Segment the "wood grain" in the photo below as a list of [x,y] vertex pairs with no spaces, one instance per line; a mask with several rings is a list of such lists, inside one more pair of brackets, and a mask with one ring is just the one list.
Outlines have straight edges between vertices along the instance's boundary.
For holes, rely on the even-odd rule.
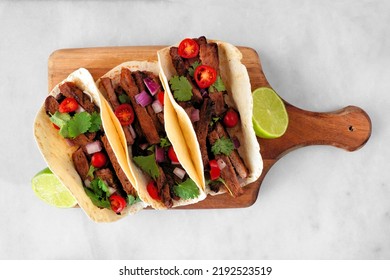
[[[189,209],[234,208],[247,207],[255,203],[263,180],[269,170],[277,160],[292,150],[309,145],[329,145],[352,151],[359,149],[367,142],[371,134],[371,122],[369,116],[360,108],[353,106],[349,106],[333,112],[324,113],[305,111],[285,102],[289,117],[289,125],[285,134],[281,138],[271,140],[258,138],[264,163],[264,167],[261,177],[255,182],[245,187],[245,191],[243,195],[237,198],[233,198],[226,194],[215,196],[210,196],[205,200],[193,205],[185,206],[180,208]],[[131,46],[129,47],[112,47],[69,49],[63,49],[53,52],[49,58],[48,65],[48,86],[49,91],[76,69],[83,67],[89,70],[96,80],[109,70],[122,62],[133,60],[147,60],[152,61],[157,60],[156,51],[166,46]],[[256,51],[248,47],[238,47],[243,55],[242,62],[247,68],[250,77],[252,89],[264,86],[271,87],[264,74],[259,57]]]

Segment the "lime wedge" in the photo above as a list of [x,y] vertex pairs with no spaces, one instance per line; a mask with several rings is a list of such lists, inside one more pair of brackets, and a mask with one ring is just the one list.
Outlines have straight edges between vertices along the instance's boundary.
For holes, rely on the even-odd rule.
[[252,119],[255,132],[258,137],[270,139],[277,138],[283,135],[287,129],[288,123],[288,115],[285,106],[283,102],[276,92],[270,88],[266,87],[261,87],[253,90],[253,112]]
[[31,182],[34,193],[42,200],[50,205],[61,208],[68,208],[73,207],[78,203],[71,193],[59,180],[51,171],[49,168],[45,168],[34,176]]

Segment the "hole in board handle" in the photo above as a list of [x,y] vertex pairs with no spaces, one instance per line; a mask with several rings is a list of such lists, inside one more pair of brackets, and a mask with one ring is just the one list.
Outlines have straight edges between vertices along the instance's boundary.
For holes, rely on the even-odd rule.
[[351,124],[348,129],[349,129],[349,131],[353,132],[354,130],[354,128]]

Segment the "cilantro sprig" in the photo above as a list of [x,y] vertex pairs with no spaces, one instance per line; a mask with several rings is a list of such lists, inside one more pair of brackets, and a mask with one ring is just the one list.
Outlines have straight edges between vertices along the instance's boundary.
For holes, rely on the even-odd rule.
[[171,144],[168,138],[169,137],[163,137],[161,138],[160,139],[160,146],[164,148],[167,147],[171,146]]
[[109,193],[108,187],[105,182],[101,179],[100,178],[96,178],[90,182],[90,187],[85,187],[84,189],[86,193],[90,198],[93,204],[98,207],[105,208],[111,208],[109,198],[110,194]]
[[190,83],[185,76],[174,76],[169,80],[169,84],[170,84],[173,91],[174,98],[178,101],[190,101],[193,94],[192,91],[192,87]]
[[187,180],[174,186],[173,189],[174,193],[178,196],[183,199],[192,199],[198,197],[200,193],[199,190],[199,189],[196,184],[192,179],[188,178]]
[[155,154],[153,153],[147,156],[139,156],[133,157],[134,162],[144,171],[150,175],[153,179],[156,179],[159,175],[159,171],[155,158]]
[[74,138],[80,135],[87,132],[96,132],[100,129],[101,125],[101,121],[100,114],[96,112],[94,112],[91,114],[85,111],[83,112],[76,113],[72,116],[67,113],[61,113],[57,111],[50,117],[50,121],[59,127],[60,127],[59,133],[65,138]]
[[225,154],[223,155],[229,156],[234,149],[234,144],[232,140],[225,137],[221,137],[212,145],[211,150],[212,151],[214,155]]
[[211,93],[215,92],[219,92],[226,91],[226,89],[224,84],[220,75],[219,74],[216,80],[209,88],[209,92]]

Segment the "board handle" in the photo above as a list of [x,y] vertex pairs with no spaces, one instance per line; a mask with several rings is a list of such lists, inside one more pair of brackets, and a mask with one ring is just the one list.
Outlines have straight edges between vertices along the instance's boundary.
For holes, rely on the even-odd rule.
[[[366,112],[360,108],[355,106],[348,106],[342,109],[332,112],[322,113],[303,110],[293,106],[286,102],[286,107],[290,121],[287,131],[282,137],[270,140],[258,138],[260,145],[264,147],[261,152],[264,159],[277,159],[289,152],[297,148],[312,145],[329,145],[344,149],[348,151],[354,151],[362,147],[369,140],[371,133],[371,122],[370,118]],[[272,151],[265,148],[271,145],[261,145],[261,144],[272,140]]]

